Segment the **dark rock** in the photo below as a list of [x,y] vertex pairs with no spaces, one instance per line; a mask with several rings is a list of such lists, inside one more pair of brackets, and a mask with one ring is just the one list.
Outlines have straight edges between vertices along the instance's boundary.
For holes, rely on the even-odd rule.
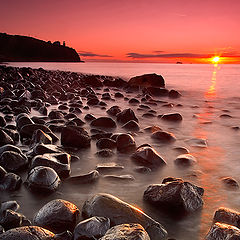
[[207,235],[205,238],[205,240],[236,240],[240,239],[240,229],[233,226],[227,224],[219,223],[218,222],[213,225],[212,226]]
[[0,116],[0,127],[5,127],[6,125],[6,119],[5,121],[4,117]]
[[184,147],[176,147],[172,150],[174,150],[179,153],[182,154],[188,154],[189,152],[189,150]]
[[135,168],[134,171],[140,173],[147,173],[151,172],[151,169],[147,167],[143,166],[139,166]]
[[96,144],[96,146],[100,149],[112,149],[116,148],[116,141],[113,140],[109,138],[102,138],[98,140]]
[[178,98],[182,96],[178,91],[174,90],[170,90],[168,95],[170,99],[171,98]]
[[116,116],[119,112],[120,114],[121,110],[119,106],[112,106],[111,108],[106,111],[109,115],[114,116]]
[[167,231],[159,223],[155,221],[143,212],[135,207],[109,194],[96,194],[84,203],[84,205],[82,209],[82,213],[85,218],[96,216],[105,217],[110,219],[112,225],[117,225],[127,223],[139,223],[145,228],[152,240],[161,240],[166,239],[167,235]]
[[0,156],[3,152],[8,151],[12,151],[17,153],[22,154],[22,151],[20,150],[21,149],[13,145],[8,144],[6,145],[5,145],[1,147],[0,148]]
[[148,94],[152,96],[161,97],[168,96],[169,92],[166,88],[156,87],[148,87],[144,89],[143,88],[143,93],[146,94]]
[[37,144],[33,149],[34,156],[35,155],[42,155],[46,153],[61,153],[61,150],[56,145],[46,144]]
[[91,114],[86,114],[84,118],[86,121],[92,121],[96,119],[96,117]]
[[175,179],[167,178],[167,181],[163,180],[163,184],[155,184],[151,185],[145,190],[144,195],[144,199],[149,202],[153,204],[162,208],[164,207],[168,207],[175,210],[180,213],[185,211],[186,213],[195,211],[201,208],[203,204],[202,195],[203,197],[204,190],[201,188],[188,182],[185,182],[181,179]]
[[195,157],[190,154],[181,154],[183,155],[179,155],[175,160],[174,163],[179,166],[182,167],[188,167],[193,165],[197,163],[197,161]]
[[107,158],[111,157],[115,154],[114,153],[111,149],[103,149],[97,152],[96,153],[97,156]]
[[124,166],[111,162],[110,163],[100,164],[99,163],[96,167],[96,170],[102,173],[116,170],[120,170],[124,169]]
[[36,168],[31,169],[28,175],[26,182],[26,184],[28,187],[30,189],[37,192],[38,191],[49,192],[56,191],[59,186],[61,181],[58,175],[52,168],[48,167],[40,166],[34,167]]
[[127,123],[128,121],[133,120],[137,122],[138,122],[138,120],[133,110],[129,108],[130,109],[126,109],[121,112],[115,116],[117,116],[117,121],[123,124]]
[[11,229],[0,235],[0,240],[15,240],[19,239],[30,240],[58,240],[58,239],[54,237],[57,236],[53,233],[45,229],[41,228],[37,226],[26,226],[22,227],[16,228]]
[[64,127],[61,134],[61,143],[64,147],[81,148],[85,148],[90,146],[91,139],[87,132],[82,128],[80,127],[67,126],[69,127]]
[[132,120],[129,121],[122,126],[122,128],[123,128],[130,131],[139,131],[140,129],[139,125],[136,121]]
[[68,201],[66,201],[61,199],[57,199],[49,202],[42,207],[37,213],[34,217],[33,222],[36,225],[57,233],[60,233],[67,230],[72,231],[73,231],[76,225],[79,215],[79,210],[76,205]]
[[99,178],[99,172],[96,170],[94,170],[86,174],[74,176],[72,176],[66,180],[68,181],[75,184],[85,184],[94,182],[98,180]]
[[70,161],[71,157],[69,154],[65,153],[58,153],[60,154],[54,153],[40,155],[38,155],[33,158],[31,162],[31,168],[33,168],[37,166],[44,166],[49,167],[55,170],[59,176],[64,178],[69,177],[71,171],[70,166]]
[[8,171],[13,172],[15,172],[22,169],[28,164],[28,160],[26,156],[20,153],[19,153],[12,151],[5,151],[1,154],[0,159],[0,166],[1,166]]
[[0,165],[0,190],[2,191],[6,190],[7,191],[14,191],[19,189],[21,185],[22,181],[20,177],[17,175],[13,173],[7,173]]
[[0,147],[6,145],[6,144],[10,144],[13,145],[14,143],[13,139],[1,129],[0,130]]
[[96,98],[92,98],[87,101],[87,105],[91,106],[98,105],[100,101]]
[[0,212],[2,212],[8,209],[10,209],[14,211],[17,211],[20,207],[20,206],[15,200],[12,200],[8,201],[0,203]]
[[138,104],[141,102],[139,100],[135,98],[131,98],[128,102],[130,104],[134,104],[132,105]]
[[153,133],[157,131],[162,130],[159,126],[153,125],[155,126],[151,126],[144,128],[144,131],[151,133]]
[[139,76],[134,77],[129,80],[128,83],[130,85],[134,86],[151,87],[165,87],[165,82],[162,76],[154,73],[155,74],[146,74]]
[[164,131],[158,130],[160,131],[153,132],[151,136],[152,138],[157,140],[163,143],[167,143],[172,142],[176,140],[176,138],[172,133]]
[[110,219],[103,217],[91,217],[91,218],[84,220],[78,223],[74,230],[74,240],[78,240],[85,239],[85,240],[98,239],[103,236],[104,236],[107,231],[110,227]]
[[166,165],[166,163],[162,157],[158,154],[154,148],[148,146],[145,146],[138,148],[134,154],[133,153],[132,157],[136,163],[142,165],[152,168],[160,166]]
[[114,98],[123,98],[124,96],[122,93],[118,92],[116,92],[114,96],[116,97]]
[[53,110],[48,114],[49,119],[63,119],[64,117],[63,113],[61,111]]
[[20,134],[21,138],[32,138],[33,133],[37,130],[39,129],[48,134],[52,133],[52,132],[47,126],[40,124],[27,124],[29,125],[24,125],[20,130]]
[[182,121],[183,118],[182,118],[181,114],[177,113],[170,113],[162,115],[161,119],[163,120],[170,121],[179,122],[177,121]]
[[116,181],[114,180],[121,181],[132,181],[136,179],[131,175],[127,174],[125,175],[104,175],[104,178],[109,180],[113,180]]
[[117,149],[118,151],[123,153],[128,152],[134,151],[136,148],[136,144],[134,139],[131,135],[127,134],[119,134],[116,139],[117,147]]
[[112,118],[106,117],[100,117],[92,121],[90,125],[93,127],[108,128],[116,128],[116,124],[114,120]]
[[117,240],[115,239],[130,240],[132,239],[137,240],[150,240],[150,238],[148,234],[143,227],[139,224],[133,223],[129,223],[131,224],[123,224],[115,226],[110,229],[106,232],[105,236],[102,237],[101,240]]
[[33,134],[32,136],[31,145],[35,145],[40,143],[45,144],[52,144],[52,138],[47,134],[40,129],[37,129]]
[[221,179],[222,183],[228,188],[232,190],[236,190],[239,189],[239,185],[236,180],[230,177],[225,177]]

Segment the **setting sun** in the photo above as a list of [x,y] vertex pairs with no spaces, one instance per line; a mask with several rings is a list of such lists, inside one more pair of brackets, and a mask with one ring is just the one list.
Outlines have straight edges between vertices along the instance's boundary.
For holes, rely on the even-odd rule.
[[214,56],[216,57],[212,57],[211,60],[212,63],[218,63],[220,61],[220,57],[218,56]]

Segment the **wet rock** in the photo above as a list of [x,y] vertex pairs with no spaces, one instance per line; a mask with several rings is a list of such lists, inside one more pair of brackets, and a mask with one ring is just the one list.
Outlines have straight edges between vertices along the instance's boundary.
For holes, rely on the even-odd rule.
[[7,171],[3,168],[0,165],[0,190],[5,191],[3,190],[10,191],[14,191],[20,188],[22,182],[21,177],[13,173],[7,173]]
[[144,131],[147,132],[152,133],[157,131],[162,130],[159,126],[153,125],[155,126],[151,126],[144,128]]
[[6,144],[10,144],[13,145],[14,143],[13,139],[1,129],[0,130],[0,147],[6,145]]
[[168,94],[169,98],[178,98],[182,96],[181,93],[177,92],[179,91],[174,90],[170,90]]
[[169,92],[166,88],[156,87],[148,87],[144,89],[143,88],[143,93],[146,94],[148,94],[152,96],[161,97],[168,96]]
[[164,78],[160,75],[158,75],[154,73],[155,74],[146,74],[138,76],[136,76],[132,78],[128,81],[128,84],[134,86],[150,87],[154,86],[155,87],[165,87],[165,83]]
[[159,155],[155,149],[150,146],[143,146],[139,148],[138,148],[134,154],[132,155],[132,159],[138,164],[143,165],[148,167],[153,168],[161,166],[166,165],[166,163],[163,158]]
[[114,153],[111,149],[103,149],[97,152],[96,153],[97,156],[107,158],[111,157],[115,154]]
[[20,129],[24,126],[30,124],[34,124],[33,120],[31,119],[30,118],[27,114],[19,114],[16,118],[16,125],[18,129]]
[[207,146],[207,140],[202,138],[192,138],[194,139],[190,139],[186,141],[189,145],[193,147],[206,148]]
[[104,235],[110,227],[110,219],[103,217],[92,217],[90,218],[82,221],[75,227],[74,232],[74,240],[78,240],[85,239],[85,240],[98,239]]
[[99,172],[96,170],[94,170],[86,174],[74,176],[71,176],[71,177],[67,179],[67,181],[75,184],[85,184],[94,182],[98,180],[99,178]]
[[86,121],[92,121],[96,119],[96,117],[91,114],[86,114],[84,118]]
[[46,134],[46,133],[39,129],[37,129],[33,134],[31,142],[31,145],[35,145],[40,143],[45,144],[52,144],[52,137],[51,139],[50,135]]
[[114,98],[123,98],[124,96],[122,93],[118,92],[116,92],[114,96],[116,97]]
[[152,184],[145,190],[144,195],[144,200],[145,200],[153,204],[162,208],[167,207],[171,209],[175,209],[178,213],[184,212],[189,213],[197,210],[201,208],[203,204],[202,196],[204,192],[203,188],[201,188],[188,182],[186,182],[181,179],[169,178],[164,179],[162,184]]
[[121,110],[119,106],[113,106],[106,111],[109,115],[114,116],[116,116],[119,112],[120,114]]
[[71,173],[70,164],[71,157],[69,154],[65,153],[61,153],[57,154],[55,153],[52,153],[48,154],[38,155],[33,158],[31,162],[31,168],[33,168],[37,166],[44,166],[49,167],[55,170],[59,176],[60,177],[64,178],[69,177],[70,173]]
[[101,240],[114,240],[119,239],[128,240],[132,239],[137,240],[150,240],[150,238],[148,234],[143,227],[139,224],[133,223],[129,223],[131,224],[123,224],[115,226],[110,229],[106,232],[105,236],[102,237]]
[[175,160],[174,163],[179,166],[182,167],[188,167],[193,165],[197,163],[197,161],[195,157],[190,154],[181,154],[183,155],[179,155]]
[[226,239],[232,240],[236,240],[240,239],[240,229],[230,225],[221,223],[215,223],[211,228],[208,233],[206,237],[205,236],[205,240],[228,240]]
[[226,188],[233,190],[235,190],[239,189],[239,185],[236,180],[230,177],[225,177],[221,179],[222,183],[224,184]]
[[[0,225],[0,235],[5,232],[4,228]],[[1,235],[0,237],[1,239]]]
[[176,147],[172,149],[181,154],[188,154],[189,152],[189,150],[184,147]]
[[152,118],[156,117],[156,114],[152,113],[145,113],[141,116],[147,118]]
[[122,165],[117,164],[113,162],[109,162],[111,163],[99,164],[96,166],[96,170],[100,172],[101,173],[112,171],[116,170],[120,170],[124,169],[124,166]]
[[102,93],[102,98],[100,99],[107,100],[111,100],[111,95],[108,93],[104,93],[103,95]]
[[92,121],[90,125],[93,127],[108,128],[116,128],[116,124],[114,120],[112,118],[106,117],[100,117]]
[[177,139],[176,138],[173,133],[171,133],[166,131],[158,130],[160,131],[153,132],[151,136],[152,138],[157,140],[163,143],[168,143],[173,142]]
[[135,168],[134,167],[134,171],[140,173],[147,173],[151,172],[151,169],[147,167],[143,166],[139,166]]
[[50,135],[51,132],[52,134],[52,132],[47,126],[40,124],[27,124],[29,125],[24,125],[20,130],[20,134],[21,138],[32,138],[33,133],[37,130],[39,129],[46,133]]
[[103,131],[101,134],[100,132],[95,134],[91,135],[91,139],[95,140],[99,140],[105,138],[103,139],[108,138],[110,138],[112,135],[112,133],[110,133]]
[[96,146],[100,149],[112,149],[116,148],[116,141],[113,140],[109,138],[102,138],[98,140],[96,144]]
[[51,192],[56,191],[59,186],[61,181],[56,171],[49,167],[42,166],[38,166],[32,169],[31,169],[28,175],[26,182],[27,187],[32,190],[37,192],[38,191],[47,192]]
[[36,155],[42,155],[46,153],[61,153],[61,151],[58,146],[50,144],[37,144],[33,149],[33,154]]
[[14,200],[9,200],[11,201],[1,202],[0,205],[0,212],[2,212],[8,209],[10,209],[14,211],[17,211],[20,207],[20,205]]
[[177,113],[170,113],[162,115],[161,119],[163,120],[177,122],[182,121],[183,118],[182,118],[181,114]]
[[15,240],[19,239],[30,240],[40,240],[38,239],[45,240],[58,240],[58,239],[54,237],[57,236],[53,233],[45,229],[35,226],[26,226],[22,227],[16,228],[11,229],[0,235],[0,240]]
[[64,147],[81,148],[85,148],[90,146],[91,139],[87,132],[82,128],[80,127],[67,126],[69,127],[64,127],[61,134],[61,143]]
[[138,120],[133,110],[129,108],[130,109],[126,109],[121,112],[115,116],[117,116],[117,121],[123,124],[127,123],[128,121],[133,120],[137,122],[138,122]]
[[131,104],[135,105],[140,103],[140,101],[139,100],[135,98],[131,98],[128,102],[130,104]]
[[61,199],[57,199],[51,201],[46,204],[38,211],[34,217],[33,222],[35,224],[38,226],[45,228],[56,233],[60,233],[67,230],[72,231],[73,231],[76,225],[77,221],[79,217],[79,210],[76,205],[68,201],[66,201]]
[[15,172],[22,169],[28,164],[28,160],[26,156],[21,153],[19,153],[12,151],[5,151],[1,154],[0,159],[0,166],[1,166],[8,171],[13,172]]
[[129,121],[122,126],[122,128],[123,128],[130,131],[139,131],[140,129],[139,125],[136,121],[132,120]]
[[220,118],[227,119],[232,118],[232,116],[228,114],[222,114],[221,113]]
[[240,213],[231,209],[222,207],[221,207],[215,212],[213,220],[215,222],[223,223],[234,226],[238,228],[240,228]]
[[97,194],[92,197],[85,202],[82,211],[83,216],[86,218],[97,216],[105,217],[110,219],[112,225],[117,225],[127,223],[139,223],[145,228],[149,235],[152,240],[162,240],[167,238],[167,232],[162,225],[155,221],[143,212],[131,205],[109,194]]
[[63,119],[64,117],[63,113],[60,111],[56,110],[52,110],[48,115],[49,119]]
[[136,144],[134,138],[129,134],[119,134],[116,139],[117,146],[117,150],[124,153],[134,151],[136,148]]
[[127,174],[125,175],[104,175],[104,178],[109,180],[113,180],[116,181],[114,180],[120,181],[118,180],[123,181],[132,181],[136,179],[131,175]]
[[21,149],[13,145],[8,144],[6,145],[5,145],[1,147],[0,148],[0,156],[3,152],[8,151],[12,151],[17,153],[22,154],[22,151],[20,150]]
[[4,117],[0,116],[0,127],[5,127],[6,125],[6,119],[5,121]]

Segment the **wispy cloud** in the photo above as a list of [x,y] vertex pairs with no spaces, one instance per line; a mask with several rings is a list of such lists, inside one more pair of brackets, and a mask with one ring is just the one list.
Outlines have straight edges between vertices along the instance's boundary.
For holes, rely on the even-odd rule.
[[204,54],[186,53],[164,53],[156,54],[159,52],[164,52],[162,51],[154,51],[154,53],[150,54],[132,53],[128,53],[125,55],[129,58],[141,59],[144,58],[202,58],[209,57],[209,55]]
[[84,51],[80,51],[77,53],[81,56],[88,57],[105,57],[110,58],[108,57],[113,57],[113,56],[105,54],[99,54],[91,52]]

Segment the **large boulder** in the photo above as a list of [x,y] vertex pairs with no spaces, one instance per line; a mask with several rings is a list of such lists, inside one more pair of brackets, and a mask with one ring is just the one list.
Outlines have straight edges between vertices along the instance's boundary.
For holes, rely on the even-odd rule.
[[133,160],[138,164],[146,166],[152,168],[160,166],[166,165],[166,163],[163,158],[159,155],[155,149],[147,145],[143,145],[142,147],[140,146],[132,156]]
[[125,240],[150,240],[150,238],[148,234],[143,227],[139,224],[133,223],[129,223],[131,224],[123,224],[115,226],[108,230],[104,237],[103,237],[99,240],[114,240],[118,239]]
[[64,127],[61,134],[61,143],[64,147],[81,148],[85,148],[90,146],[91,139],[87,132],[82,128],[77,126],[67,126],[69,127]]
[[90,125],[93,127],[108,128],[116,128],[116,124],[114,120],[112,118],[108,117],[100,117],[98,118],[93,120]]
[[103,236],[104,236],[107,231],[110,227],[110,219],[103,217],[91,217],[91,218],[84,220],[78,223],[74,230],[74,240],[78,240],[85,239],[85,240],[98,239]]
[[123,124],[124,124],[130,121],[130,120],[134,120],[134,121],[138,122],[138,120],[134,112],[131,108],[127,108],[129,109],[126,109],[116,115],[117,117],[117,121]]
[[127,223],[138,223],[142,225],[148,233],[152,240],[162,240],[167,238],[167,232],[161,224],[157,222],[147,215],[142,211],[131,205],[109,194],[100,193],[95,195],[86,201],[82,209],[82,213],[85,218],[87,218],[95,216],[99,216],[109,218],[111,221],[111,225],[117,225]]
[[124,153],[134,151],[136,148],[136,143],[134,138],[129,134],[119,134],[116,139],[117,149],[120,152]]
[[56,199],[49,202],[42,207],[37,213],[34,217],[33,222],[36,225],[47,229],[56,233],[60,233],[67,230],[72,231],[73,231],[77,223],[77,222],[79,215],[79,210],[76,205],[68,201],[67,201],[60,199]]
[[240,229],[236,227],[226,224],[216,222],[213,226],[212,226],[207,235],[205,238],[205,240],[239,240],[240,238]]
[[177,212],[182,213],[189,213],[197,210],[201,208],[203,204],[202,196],[204,192],[203,188],[201,188],[191,183],[183,181],[182,179],[171,178],[167,178],[163,180],[162,184],[152,184],[145,190],[144,195],[144,200],[145,200],[161,208],[168,207],[173,208],[171,209],[176,209]]
[[146,74],[138,76],[136,76],[132,78],[128,81],[128,84],[131,86],[151,87],[165,87],[165,83],[164,78],[160,75],[158,75],[154,73],[152,74]]

